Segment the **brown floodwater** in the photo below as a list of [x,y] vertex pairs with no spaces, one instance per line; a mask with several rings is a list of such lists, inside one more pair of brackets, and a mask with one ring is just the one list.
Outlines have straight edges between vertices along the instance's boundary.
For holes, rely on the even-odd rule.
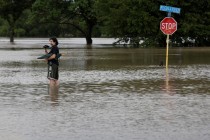
[[49,140],[121,140],[170,140],[209,140],[210,138],[210,56],[210,48],[169,48],[169,68],[167,74],[164,66],[158,66],[162,60],[165,64],[165,49],[141,49],[115,48],[109,45],[95,45],[91,50],[84,47],[78,48],[72,44],[68,49],[60,49],[60,52],[65,54],[60,58],[60,85],[59,89],[53,88],[49,88],[47,77],[47,66],[46,61],[35,59],[45,51],[36,48],[30,49],[26,48],[20,49],[0,49],[0,135],[2,140],[36,140],[40,139]]

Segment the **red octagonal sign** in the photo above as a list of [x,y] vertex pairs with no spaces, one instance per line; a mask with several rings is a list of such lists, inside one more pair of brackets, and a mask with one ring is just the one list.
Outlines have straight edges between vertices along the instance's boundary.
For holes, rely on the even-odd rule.
[[168,35],[172,35],[177,29],[177,23],[174,18],[170,17],[165,17],[160,23],[160,29],[164,34]]

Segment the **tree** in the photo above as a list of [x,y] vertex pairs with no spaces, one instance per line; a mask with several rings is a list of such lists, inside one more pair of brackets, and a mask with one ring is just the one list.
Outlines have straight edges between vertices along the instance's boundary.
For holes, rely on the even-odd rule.
[[14,42],[14,37],[15,31],[14,33],[15,27],[15,25],[18,20],[21,16],[24,10],[31,7],[31,6],[35,0],[0,0],[0,13],[1,17],[5,19],[8,23],[10,28],[10,36],[9,34],[10,38],[10,42]]
[[37,0],[33,6],[33,10],[34,16],[38,16],[41,17],[38,22],[41,23],[52,23],[65,24],[69,25],[73,27],[82,33],[83,36],[85,36],[87,44],[92,44],[92,37],[93,29],[97,23],[97,19],[94,7],[95,1],[96,0],[59,0],[61,1],[53,0]]
[[98,16],[103,23],[105,28],[104,29],[105,33],[111,36],[113,36],[120,39],[120,41],[124,41],[126,43],[130,42],[136,46],[139,46],[140,41],[143,40],[147,40],[155,38],[155,36],[158,32],[158,26],[157,26],[159,22],[158,17],[159,17],[158,12],[157,13],[159,7],[156,3],[151,0],[134,0],[130,1],[126,0],[112,0],[108,1],[104,0],[98,0],[98,6],[100,10],[96,12],[99,14]]
[[152,45],[165,46],[165,35],[163,35],[159,29],[159,25],[161,20],[168,14],[159,10],[160,5],[167,5],[181,8],[181,14],[172,14],[178,23],[178,31],[172,36],[172,40],[174,44],[181,46],[185,45],[187,41],[192,40],[196,43],[194,44],[198,46],[210,45],[210,0],[192,0],[194,1],[186,0],[170,0],[172,1],[164,0],[134,0],[130,1],[126,0],[97,0],[97,6],[99,10],[97,12],[100,21],[102,21],[103,28],[103,32],[109,36],[118,38],[126,43],[130,42],[136,46],[140,45],[139,44],[140,40],[144,41],[143,45]]
[[179,14],[172,14],[172,16],[176,19],[178,26],[178,31],[174,33],[172,37],[172,41],[174,44],[174,46],[210,46],[210,1],[208,0],[201,0],[203,1],[197,0],[192,0],[194,1],[187,0],[171,1],[163,0],[159,0],[160,4],[173,6],[182,8],[181,9],[181,13]]
[[203,1],[198,0],[194,0],[192,1],[188,0],[188,1],[177,3],[177,5],[181,7],[181,13],[179,17],[177,18],[178,22],[178,31],[175,37],[176,40],[184,41],[184,44],[182,45],[190,46],[188,45],[201,46],[210,46],[210,1],[208,0],[201,0]]

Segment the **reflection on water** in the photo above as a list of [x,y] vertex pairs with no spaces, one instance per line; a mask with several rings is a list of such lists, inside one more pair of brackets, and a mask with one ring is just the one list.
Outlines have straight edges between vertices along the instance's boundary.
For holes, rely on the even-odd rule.
[[108,49],[60,49],[65,54],[60,61],[60,84],[59,88],[49,87],[47,77],[47,69],[46,62],[35,59],[44,52],[40,49],[16,50],[0,50],[0,85],[1,89],[0,96],[0,135],[3,140],[35,140],[39,139],[52,140],[60,139],[65,140],[73,139],[78,140],[85,140],[102,139],[106,140],[115,139],[127,140],[136,139],[152,140],[157,139],[166,140],[170,139],[175,140],[190,140],[198,140],[196,139],[208,140],[210,137],[209,129],[210,115],[210,62],[208,57],[210,56],[210,49],[173,49],[169,50],[169,68],[167,73],[164,66],[159,66],[160,62],[165,60],[165,49],[129,49],[112,48]]
[[49,92],[48,90],[50,98],[52,100],[49,100],[53,103],[51,104],[55,104],[55,106],[58,102],[59,93],[58,95],[59,91],[59,87],[57,86],[49,86],[48,88]]

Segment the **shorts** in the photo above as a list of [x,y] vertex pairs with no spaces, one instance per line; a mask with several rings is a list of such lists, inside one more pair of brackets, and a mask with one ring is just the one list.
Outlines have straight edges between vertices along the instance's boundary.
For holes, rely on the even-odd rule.
[[48,63],[48,71],[47,78],[50,80],[58,80],[59,76],[58,71],[59,73],[58,69],[58,65],[50,63],[49,65]]

